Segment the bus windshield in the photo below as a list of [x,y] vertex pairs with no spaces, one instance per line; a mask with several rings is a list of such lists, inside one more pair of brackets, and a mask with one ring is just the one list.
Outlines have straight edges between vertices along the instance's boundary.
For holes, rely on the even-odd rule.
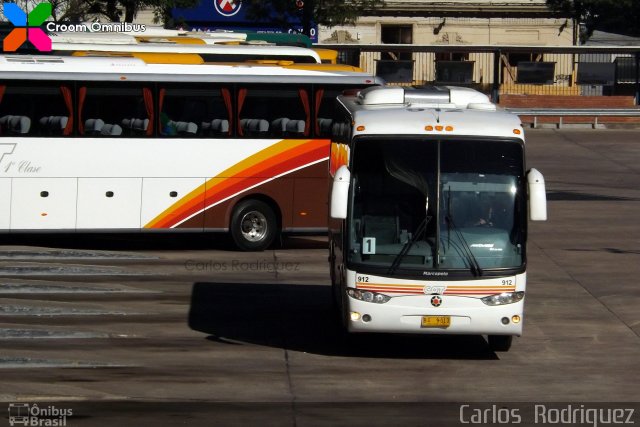
[[520,268],[523,263],[524,227],[526,219],[524,209],[523,151],[520,143],[512,141],[453,139],[420,139],[400,140],[363,138],[355,141],[353,150],[351,203],[349,226],[349,262],[358,265],[353,268],[375,269],[379,273],[393,274],[400,271],[420,274],[428,270],[462,270],[474,275],[482,275],[486,270]]

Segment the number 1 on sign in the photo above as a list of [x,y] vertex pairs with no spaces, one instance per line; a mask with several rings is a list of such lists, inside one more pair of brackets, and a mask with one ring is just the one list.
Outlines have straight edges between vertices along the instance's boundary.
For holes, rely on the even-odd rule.
[[364,237],[363,240],[363,247],[362,254],[375,254],[376,252],[376,238],[374,237]]

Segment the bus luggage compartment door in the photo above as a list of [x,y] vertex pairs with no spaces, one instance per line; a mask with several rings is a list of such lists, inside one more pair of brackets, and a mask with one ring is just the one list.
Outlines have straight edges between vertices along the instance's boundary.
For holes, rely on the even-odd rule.
[[76,225],[76,212],[77,178],[13,178],[11,197],[11,230],[62,230],[66,229],[73,230]]
[[11,200],[11,186],[12,178],[1,178],[0,181],[0,232],[7,232],[10,228]]
[[109,229],[115,230],[120,229],[139,229],[141,218],[142,178],[79,178],[78,186],[77,228],[98,230]]

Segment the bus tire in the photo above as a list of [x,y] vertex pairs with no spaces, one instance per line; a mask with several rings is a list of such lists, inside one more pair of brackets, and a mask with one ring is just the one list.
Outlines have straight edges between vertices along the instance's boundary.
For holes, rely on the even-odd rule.
[[507,352],[511,347],[513,339],[513,335],[488,335],[488,343],[491,350],[495,352]]
[[250,199],[240,202],[234,209],[232,216],[230,227],[231,236],[235,244],[240,250],[247,251],[262,251],[266,249],[271,245],[278,233],[278,226],[275,212],[268,204],[262,201]]

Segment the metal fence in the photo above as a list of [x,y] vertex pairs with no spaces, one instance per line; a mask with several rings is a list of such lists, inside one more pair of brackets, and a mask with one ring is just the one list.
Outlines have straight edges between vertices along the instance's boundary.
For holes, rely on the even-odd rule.
[[406,85],[445,84],[469,86],[491,95],[494,101],[498,101],[500,96],[506,94],[597,96],[627,95],[635,97],[636,105],[640,105],[640,46],[627,47],[573,46],[569,47],[517,46],[389,45],[340,45],[322,45],[322,47],[339,51],[339,62],[358,66],[383,78],[390,84]]

